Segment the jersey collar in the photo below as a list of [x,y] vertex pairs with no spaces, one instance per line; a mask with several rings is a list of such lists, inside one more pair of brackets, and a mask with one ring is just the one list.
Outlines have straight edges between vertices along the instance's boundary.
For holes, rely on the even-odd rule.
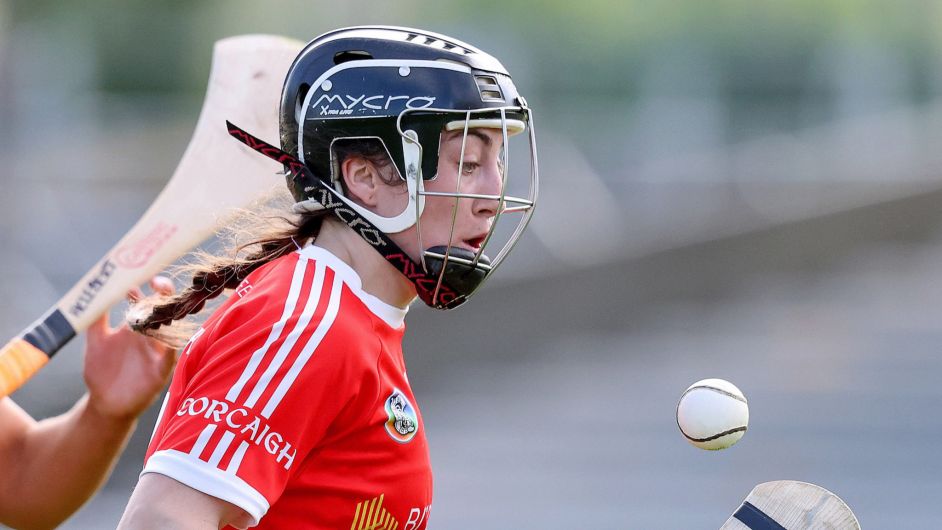
[[394,329],[401,327],[408,311],[408,307],[404,309],[388,304],[377,297],[363,290],[361,278],[353,268],[328,250],[311,243],[300,249],[298,253],[307,258],[322,262],[333,270],[350,289],[367,307],[373,313]]

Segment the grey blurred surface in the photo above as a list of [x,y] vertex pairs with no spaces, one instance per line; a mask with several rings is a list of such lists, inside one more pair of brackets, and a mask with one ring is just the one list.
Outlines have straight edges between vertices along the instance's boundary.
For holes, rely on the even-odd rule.
[[[468,306],[447,315],[416,306],[408,318],[407,362],[431,442],[436,488],[431,528],[662,529],[718,528],[756,483],[779,479],[806,480],[828,487],[851,505],[864,528],[934,528],[942,526],[934,501],[942,496],[939,398],[942,291],[942,148],[942,3],[913,1],[741,3],[571,2],[455,4],[418,0],[394,3],[306,1],[167,3],[89,1],[77,4],[0,0],[0,335],[11,337],[52,304],[130,227],[162,187],[188,141],[202,98],[212,40],[239,33],[267,32],[307,38],[334,27],[365,23],[389,23],[425,27],[468,40],[502,58],[535,108],[541,167],[541,201],[528,233],[496,277]],[[708,376],[730,379],[746,393],[751,405],[751,428],[739,444],[723,452],[703,452],[685,443],[674,422],[675,401],[690,383]],[[115,526],[136,480],[157,408],[146,414],[105,490],[62,528],[95,530]],[[14,397],[36,418],[62,413],[82,394],[80,337]]]

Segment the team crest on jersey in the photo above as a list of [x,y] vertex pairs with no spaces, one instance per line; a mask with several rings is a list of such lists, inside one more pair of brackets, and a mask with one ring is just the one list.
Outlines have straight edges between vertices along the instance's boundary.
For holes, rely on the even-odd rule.
[[385,428],[388,434],[396,441],[402,443],[406,443],[412,440],[416,433],[418,428],[418,419],[416,411],[403,392],[398,389],[394,389],[393,393],[385,400],[385,408],[388,418],[385,424]]

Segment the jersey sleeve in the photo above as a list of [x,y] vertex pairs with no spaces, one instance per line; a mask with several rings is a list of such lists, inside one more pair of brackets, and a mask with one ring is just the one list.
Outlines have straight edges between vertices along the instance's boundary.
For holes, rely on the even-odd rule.
[[348,354],[360,339],[348,330],[341,304],[342,285],[328,269],[300,260],[286,285],[249,285],[244,298],[228,307],[223,315],[215,315],[182,353],[171,387],[169,399],[151,444],[143,473],[159,473],[212,496],[239,506],[253,518],[254,527],[280,496],[293,473],[302,467],[302,461],[335,428],[341,415],[350,415],[359,396],[376,392],[376,379],[367,357]]

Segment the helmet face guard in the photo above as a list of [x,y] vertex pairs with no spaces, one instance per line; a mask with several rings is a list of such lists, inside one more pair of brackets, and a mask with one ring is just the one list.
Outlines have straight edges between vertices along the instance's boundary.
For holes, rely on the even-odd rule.
[[[400,114],[397,127],[402,138],[406,141],[417,136],[415,131],[423,125],[433,130],[461,133],[461,150],[455,170],[457,177],[452,190],[431,192],[422,187],[417,192],[418,200],[409,202],[415,205],[415,221],[418,246],[422,251],[422,264],[427,272],[437,278],[436,290],[440,290],[441,286],[446,280],[467,298],[494,272],[516,243],[528,224],[537,198],[538,182],[535,135],[530,110],[525,107],[503,107],[496,109],[482,109],[463,111],[440,109],[407,110]],[[465,152],[471,131],[478,128],[485,128],[497,131],[499,144],[496,149],[499,154],[500,185],[498,194],[465,193],[461,182],[465,175]],[[476,250],[470,250],[454,244],[460,201],[493,201],[496,205],[486,234]],[[448,200],[452,202],[448,244],[428,246],[423,238],[422,200]],[[528,142],[526,176],[517,172],[516,179],[509,178],[517,166],[510,167],[511,137],[526,131]],[[500,222],[504,214],[518,214],[515,225],[509,230]],[[523,182],[527,183],[520,196],[508,194],[512,182],[519,185]],[[497,254],[493,258],[484,253],[490,248],[497,248]],[[420,158],[424,155],[421,144],[418,149]]]
[[[295,211],[301,213],[328,208],[353,228],[352,217],[370,226],[390,244],[389,235],[414,229],[419,256],[410,257],[404,252],[387,253],[370,241],[390,261],[406,259],[412,265],[397,268],[416,285],[420,298],[431,307],[446,309],[462,304],[501,264],[528,224],[537,197],[538,173],[532,112],[502,65],[493,57],[466,44],[441,35],[412,29],[372,26],[338,30],[317,38],[303,49],[289,71],[282,94],[281,125],[282,154],[290,155],[306,168],[306,172],[286,167],[288,186],[296,200]],[[339,142],[369,138],[382,145],[406,191],[406,207],[390,217],[381,216],[344,196],[340,161],[336,149]],[[484,194],[467,191],[465,149],[478,128],[489,128],[490,138],[499,138],[499,192]],[[462,235],[459,211],[468,207],[463,201],[486,201],[495,205],[484,236],[471,244],[453,239]],[[452,170],[440,156],[443,136],[461,134],[461,151],[453,174],[458,177],[443,190],[443,180],[433,185],[443,168],[452,177]],[[422,220],[427,204],[441,205],[447,200],[452,212],[448,239],[442,239],[441,218]],[[506,214],[517,214],[513,227],[502,221]],[[490,258],[484,250],[496,249]],[[516,164],[518,158],[529,161],[525,164]],[[511,152],[516,163],[510,164]]]

